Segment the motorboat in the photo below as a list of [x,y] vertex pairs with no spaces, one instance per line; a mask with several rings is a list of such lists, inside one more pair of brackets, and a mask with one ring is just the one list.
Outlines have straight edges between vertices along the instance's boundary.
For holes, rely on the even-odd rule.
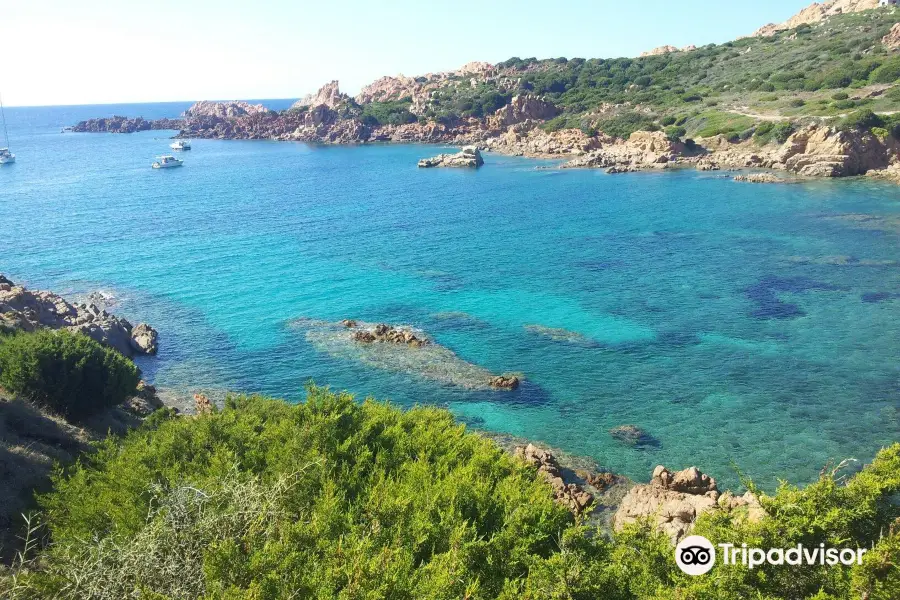
[[191,150],[191,145],[189,141],[185,140],[176,140],[169,146],[173,150],[180,151],[184,151]]
[[176,158],[170,155],[157,157],[157,160],[151,165],[155,169],[163,169],[168,168],[181,167],[184,161]]

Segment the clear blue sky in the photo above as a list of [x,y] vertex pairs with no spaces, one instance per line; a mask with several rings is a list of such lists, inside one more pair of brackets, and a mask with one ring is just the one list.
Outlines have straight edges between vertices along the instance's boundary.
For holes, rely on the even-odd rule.
[[811,0],[753,0],[745,3],[720,0],[575,0],[561,1],[503,0],[436,2],[429,0],[150,0],[5,0],[0,11],[0,90],[7,105],[75,104],[179,100],[299,97],[336,78],[350,94],[379,76],[400,73],[411,75],[453,69],[475,59],[496,63],[511,57],[601,57],[634,56],[655,46],[721,43],[750,33],[765,23],[783,21]]

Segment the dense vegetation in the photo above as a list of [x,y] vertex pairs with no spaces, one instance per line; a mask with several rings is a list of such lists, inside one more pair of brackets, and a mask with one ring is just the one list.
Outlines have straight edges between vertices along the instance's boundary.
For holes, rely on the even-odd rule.
[[[534,93],[557,104],[562,113],[543,127],[548,130],[574,128],[624,137],[636,130],[666,127],[665,119],[682,119],[686,136],[703,137],[720,134],[735,139],[752,137],[759,120],[737,113],[750,111],[796,118],[805,117],[839,118],[856,110],[891,111],[900,109],[900,89],[876,95],[860,93],[860,88],[875,84],[895,84],[900,78],[900,56],[881,45],[881,39],[898,19],[893,10],[881,9],[836,16],[816,25],[807,25],[769,37],[746,38],[719,45],[712,44],[692,51],[636,58],[592,59],[575,58],[535,59],[512,58],[498,65],[500,74],[474,87],[463,77],[433,94],[426,116],[446,122],[489,114],[520,93]],[[763,136],[758,139],[767,142],[780,136]]]
[[361,119],[367,126],[399,125],[416,122],[418,118],[410,112],[411,100],[407,99],[394,102],[373,102],[362,106]]
[[803,490],[784,485],[774,497],[762,499],[770,517],[752,524],[738,512],[701,517],[696,530],[712,540],[780,548],[798,544],[873,547],[859,567],[717,567],[710,576],[691,578],[676,569],[669,540],[640,524],[610,538],[582,525],[552,500],[549,488],[534,471],[454,422],[449,413],[427,407],[404,412],[370,400],[358,405],[350,396],[311,387],[306,404],[294,405],[253,397],[231,398],[223,411],[192,418],[161,412],[123,441],[108,440],[76,467],[56,477],[55,490],[41,501],[52,544],[37,558],[25,555],[0,584],[0,594],[12,598],[258,598],[499,598],[512,599],[739,598],[894,599],[900,583],[900,508],[890,497],[900,491],[900,443],[881,452],[874,463],[842,485],[831,472]]
[[0,386],[56,413],[72,419],[84,418],[121,403],[134,394],[141,374],[132,362],[114,350],[105,347],[83,335],[64,331],[41,330],[33,333],[17,333],[0,338]]

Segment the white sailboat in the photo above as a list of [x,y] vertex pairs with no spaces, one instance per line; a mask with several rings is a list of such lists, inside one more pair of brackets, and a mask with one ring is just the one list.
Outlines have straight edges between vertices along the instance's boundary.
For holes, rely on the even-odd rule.
[[0,98],[0,120],[2,120],[4,133],[4,138],[6,143],[6,147],[0,148],[0,165],[11,164],[15,162],[15,156],[9,149],[9,138],[5,119],[5,115],[3,111],[2,98]]

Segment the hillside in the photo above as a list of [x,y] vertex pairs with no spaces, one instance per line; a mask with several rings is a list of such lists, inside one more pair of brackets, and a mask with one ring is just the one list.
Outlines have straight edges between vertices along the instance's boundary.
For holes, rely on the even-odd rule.
[[707,169],[756,167],[787,171],[791,175],[832,177],[873,174],[900,181],[900,113],[900,10],[892,6],[839,14],[838,10],[863,8],[865,3],[837,0],[823,6],[824,16],[818,21],[718,45],[677,49],[665,46],[638,58],[589,59],[577,58],[513,58],[495,65],[475,62],[451,72],[382,78],[365,87],[355,98],[345,95],[334,80],[281,113],[245,103],[198,103],[178,121],[153,122],[119,117],[79,122],[75,131],[130,131],[179,127],[182,137],[225,139],[268,139],[333,144],[380,142],[414,142],[472,145],[507,154],[572,159],[566,166],[605,168],[615,172],[690,166]]

